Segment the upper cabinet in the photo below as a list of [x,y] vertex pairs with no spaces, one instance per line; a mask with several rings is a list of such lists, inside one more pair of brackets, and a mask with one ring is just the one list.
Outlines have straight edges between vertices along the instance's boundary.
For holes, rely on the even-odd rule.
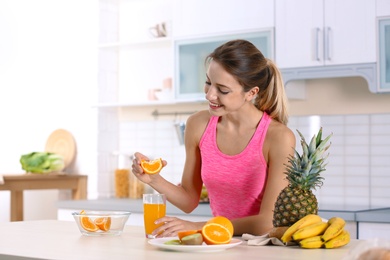
[[390,16],[390,1],[388,0],[376,0],[376,13],[377,17]]
[[251,31],[259,29],[274,27],[274,0],[228,0],[215,0],[211,1],[207,0],[178,0],[178,4],[174,6],[174,37],[180,38],[198,36],[210,35],[240,32],[248,30]]
[[390,92],[390,16],[386,18],[379,18],[378,21],[378,79],[378,92]]
[[376,61],[375,42],[375,3],[367,0],[345,0],[341,1],[333,0],[275,0],[275,27],[276,61],[280,68],[291,68],[364,63],[371,63]]
[[371,92],[389,92],[388,81],[389,73],[388,23],[383,20],[390,16],[390,0],[244,0],[123,0],[109,1],[101,0],[101,9],[99,63],[99,106],[128,106],[166,104],[172,104],[180,102],[197,102],[203,99],[204,73],[204,57],[222,42],[233,39],[247,37],[254,40],[264,54],[275,61],[281,70],[285,81],[330,77],[347,77],[360,76],[366,78]]
[[380,93],[390,93],[390,1],[386,0],[376,0],[377,30],[377,53],[378,59],[377,63],[378,79],[378,83],[376,87],[373,91]]

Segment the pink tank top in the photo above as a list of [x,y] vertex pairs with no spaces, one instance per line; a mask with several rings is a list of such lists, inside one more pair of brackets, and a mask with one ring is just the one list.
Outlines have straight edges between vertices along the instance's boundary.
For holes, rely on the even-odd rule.
[[266,133],[271,120],[265,112],[253,136],[245,149],[241,153],[232,156],[222,153],[217,146],[216,137],[216,130],[219,117],[212,116],[200,141],[200,149],[202,161],[201,175],[208,192],[212,212],[214,216],[223,216],[232,219],[259,214],[267,176],[267,163],[264,158],[262,150]]

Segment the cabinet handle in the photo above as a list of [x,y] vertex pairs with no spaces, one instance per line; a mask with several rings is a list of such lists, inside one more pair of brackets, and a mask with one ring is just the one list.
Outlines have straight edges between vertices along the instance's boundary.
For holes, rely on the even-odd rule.
[[330,45],[331,41],[332,31],[330,27],[326,27],[325,44],[325,58],[326,60],[331,61],[331,57],[332,57],[331,53],[331,49]]
[[319,54],[319,44],[320,30],[321,32],[320,28],[316,27],[318,28],[315,28],[315,40],[314,38],[315,42],[315,60],[319,61],[321,60]]

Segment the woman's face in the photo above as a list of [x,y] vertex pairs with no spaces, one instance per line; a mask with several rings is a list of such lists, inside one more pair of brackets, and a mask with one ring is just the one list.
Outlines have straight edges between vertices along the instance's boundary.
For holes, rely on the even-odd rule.
[[214,61],[211,61],[206,75],[205,90],[206,98],[209,102],[209,110],[212,115],[219,116],[239,110],[247,101],[246,100],[249,92],[243,92],[243,88],[235,78],[225,70],[223,68],[220,64]]

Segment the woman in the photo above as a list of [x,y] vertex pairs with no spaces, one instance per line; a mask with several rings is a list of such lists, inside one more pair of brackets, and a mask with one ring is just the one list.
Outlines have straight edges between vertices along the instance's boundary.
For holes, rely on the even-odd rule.
[[[245,40],[235,40],[226,43],[214,50],[207,58],[208,69],[206,75],[205,90],[206,98],[209,102],[209,109],[195,113],[189,117],[186,124],[185,140],[186,159],[180,187],[171,183],[158,174],[154,175],[144,174],[140,164],[141,159],[148,159],[138,152],[132,166],[134,174],[142,181],[161,193],[166,194],[168,201],[186,213],[191,213],[198,205],[203,182],[208,191],[213,216],[225,216],[233,222],[235,235],[246,233],[259,235],[267,232],[273,227],[272,223],[274,204],[279,193],[287,184],[284,173],[289,154],[293,154],[295,146],[295,137],[292,131],[287,127],[286,98],[280,73],[272,61],[264,57],[260,51],[251,43]],[[164,224],[155,230],[155,234],[162,232],[159,236],[175,236],[178,231],[200,229],[205,222],[191,222],[167,216],[157,221]]]

